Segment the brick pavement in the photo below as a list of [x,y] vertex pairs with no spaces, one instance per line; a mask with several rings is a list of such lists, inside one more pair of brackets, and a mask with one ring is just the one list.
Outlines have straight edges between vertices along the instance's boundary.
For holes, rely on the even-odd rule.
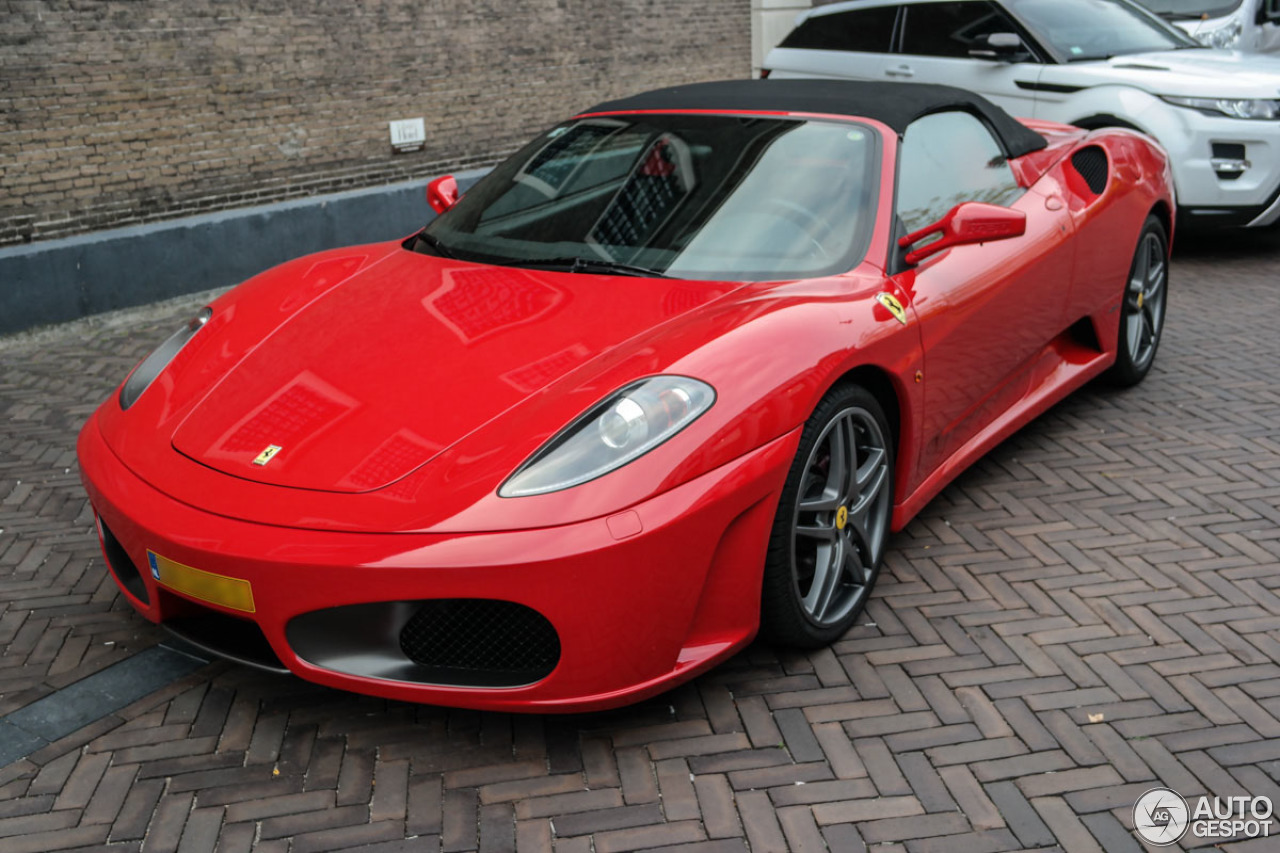
[[[0,848],[9,853],[71,849],[137,851],[550,851],[580,853],[651,849],[702,853],[852,851],[1140,850],[1128,824],[1134,798],[1156,783],[1192,795],[1280,794],[1280,277],[1280,236],[1274,231],[1184,247],[1175,263],[1167,336],[1152,377],[1131,392],[1086,388],[1004,444],[937,498],[893,543],[883,578],[862,624],[830,649],[799,655],[757,645],[695,682],[627,710],[571,717],[510,716],[422,707],[345,694],[223,663],[212,664],[0,770]],[[121,603],[103,569],[72,451],[76,428],[131,364],[196,303],[186,301],[0,342],[0,716],[154,645],[161,636]],[[1230,853],[1276,849],[1263,840],[1225,844]]]

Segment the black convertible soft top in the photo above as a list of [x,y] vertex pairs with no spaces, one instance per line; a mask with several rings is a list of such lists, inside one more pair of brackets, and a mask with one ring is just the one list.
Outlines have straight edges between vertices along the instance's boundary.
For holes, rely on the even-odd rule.
[[1046,147],[1045,139],[1020,123],[994,104],[977,94],[949,86],[913,83],[852,81],[823,79],[751,79],[691,84],[655,90],[599,104],[582,113],[682,110],[807,112],[876,119],[901,135],[911,123],[924,116],[938,112],[960,110],[975,114],[987,123],[1001,143],[1008,157],[1015,158]]

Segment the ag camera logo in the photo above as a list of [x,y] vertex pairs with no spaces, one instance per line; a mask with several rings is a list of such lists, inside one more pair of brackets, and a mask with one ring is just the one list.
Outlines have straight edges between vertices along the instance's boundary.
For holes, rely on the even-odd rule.
[[1150,845],[1160,847],[1176,843],[1188,833],[1196,839],[1223,840],[1234,838],[1270,837],[1274,811],[1270,799],[1264,796],[1198,797],[1193,811],[1181,795],[1169,788],[1157,787],[1147,791],[1138,798],[1133,810],[1133,827],[1140,837]]
[[1151,789],[1142,794],[1135,804],[1133,814],[1133,825],[1138,834],[1148,843],[1154,846],[1166,846],[1176,843],[1187,831],[1190,813],[1187,803],[1177,792],[1167,788],[1160,787]]

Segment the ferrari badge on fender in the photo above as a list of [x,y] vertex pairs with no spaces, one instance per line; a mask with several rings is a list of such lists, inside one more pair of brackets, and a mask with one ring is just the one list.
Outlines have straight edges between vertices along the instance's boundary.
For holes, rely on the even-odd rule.
[[253,460],[253,464],[259,466],[266,466],[283,448],[274,444],[268,446]]
[[904,308],[897,298],[888,292],[880,292],[876,298],[902,325],[907,325],[906,313]]

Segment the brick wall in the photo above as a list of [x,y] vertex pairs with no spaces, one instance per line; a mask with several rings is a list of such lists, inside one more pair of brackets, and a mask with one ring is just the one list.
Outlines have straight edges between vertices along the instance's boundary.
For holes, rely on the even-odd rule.
[[[0,4],[0,245],[399,180],[492,163],[545,125],[598,100],[664,85],[750,74],[750,0],[198,0],[3,0]],[[428,142],[421,152],[392,155],[387,121],[425,116]]]

